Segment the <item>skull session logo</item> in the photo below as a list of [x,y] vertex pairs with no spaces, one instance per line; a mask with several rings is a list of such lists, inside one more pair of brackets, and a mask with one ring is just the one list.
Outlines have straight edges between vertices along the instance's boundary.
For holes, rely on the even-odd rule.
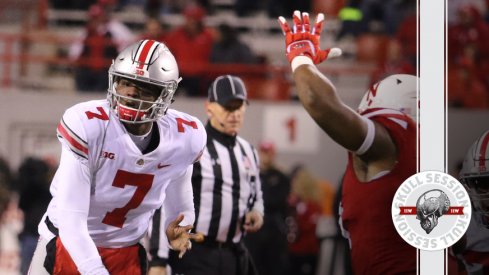
[[470,221],[471,211],[471,205],[469,196],[464,187],[454,178],[448,174],[436,171],[425,171],[414,175],[404,181],[397,191],[393,200],[392,207],[392,218],[397,231],[403,239],[411,245],[419,249],[428,250],[435,250],[444,249],[452,245],[460,239],[467,229]]
[[438,223],[438,218],[447,213],[449,209],[450,205],[450,201],[447,195],[441,190],[436,189],[425,192],[418,199],[416,205],[416,211],[417,219],[420,220],[420,224],[427,234],[431,232]]

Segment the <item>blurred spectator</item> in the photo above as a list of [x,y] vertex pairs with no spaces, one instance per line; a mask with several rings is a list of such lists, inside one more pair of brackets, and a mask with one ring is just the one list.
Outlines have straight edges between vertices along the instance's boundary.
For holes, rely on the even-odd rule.
[[401,46],[401,55],[409,61],[414,68],[417,63],[417,12],[415,8],[411,8],[406,12],[406,16],[404,18],[400,23],[395,36],[399,42]]
[[288,176],[283,173],[275,164],[275,158],[276,154],[274,144],[270,142],[265,141],[259,144],[258,150],[260,162],[260,176],[262,188],[265,210],[264,226],[254,234],[250,234],[245,237],[245,241],[259,274],[274,275],[284,275],[288,269],[287,240],[287,227],[285,222],[288,207],[287,200],[290,190],[290,182]]
[[337,229],[337,219],[334,218],[334,214],[333,205],[335,197],[335,190],[329,181],[323,180],[318,180],[318,192],[320,195],[321,213],[318,219],[316,231],[316,236],[318,237],[320,244],[318,262],[316,274],[327,274],[335,264],[334,255],[337,251],[335,246]]
[[[89,19],[81,38],[71,46],[69,54],[70,58],[76,63],[75,74],[75,83],[78,91],[104,91],[107,89],[108,77],[107,70],[111,63],[111,60],[116,57],[118,52],[124,48],[130,43],[136,39],[127,26],[115,19],[111,15],[113,6],[110,2],[108,5],[96,4],[92,5],[88,11]],[[104,3],[104,0],[98,0]]]
[[338,18],[341,23],[340,29],[336,36],[336,40],[340,40],[345,37],[349,36],[356,37],[360,34],[362,28],[361,24],[363,16],[360,6],[361,0],[349,0],[343,8],[341,8],[338,14]]
[[50,0],[50,6],[55,9],[59,9],[80,10],[87,10],[89,6],[93,4],[98,0],[87,0],[77,1],[57,0]]
[[249,16],[251,13],[261,9],[262,8],[260,4],[262,3],[262,1],[256,0],[235,0],[235,9],[236,15],[240,17]]
[[10,194],[11,186],[13,186],[12,179],[12,175],[9,164],[7,163],[5,159],[1,158],[0,159],[0,216],[2,216],[2,214],[5,210],[10,200]]
[[289,243],[289,275],[308,275],[316,273],[319,249],[319,241],[316,234],[318,220],[322,213],[322,203],[321,192],[318,180],[313,177],[306,167],[299,166],[292,171],[291,178],[291,193],[288,200],[291,211],[290,215],[287,219],[289,231],[287,236]]
[[216,39],[213,45],[211,50],[210,61],[212,63],[238,63],[249,64],[256,63],[257,59],[251,50],[250,47],[241,41],[238,36],[240,34],[233,27],[227,24],[222,24],[218,26],[218,31],[216,35]]
[[474,4],[466,5],[458,5],[457,21],[448,27],[448,62],[448,86],[449,88],[448,95],[449,105],[456,107],[489,108],[489,26],[483,19],[479,11]]
[[470,5],[471,5],[477,8],[481,13],[482,14],[486,14],[488,5],[487,6],[488,1],[486,0],[448,0],[446,5],[447,11],[446,19],[449,26],[457,22],[458,20],[457,15],[458,11],[461,6]]
[[0,157],[0,274],[19,274],[19,257],[18,240],[17,236],[22,226],[21,220],[22,214],[17,207],[18,201],[18,197],[14,191],[9,186],[14,186],[13,179],[10,167],[6,160]]
[[[390,35],[394,35],[397,30],[399,24],[403,18],[406,7],[416,5],[416,1],[410,0],[362,0],[360,7],[363,15],[362,20],[363,32],[372,32],[381,31]],[[382,24],[379,30],[375,29],[372,24],[374,22],[378,22]]]
[[164,14],[173,14],[182,13],[186,6],[193,5],[198,5],[208,12],[208,13],[212,11],[213,6],[209,2],[208,0],[146,0],[144,9],[147,16],[150,17],[158,17]]
[[402,53],[402,45],[395,39],[390,39],[387,46],[387,52],[385,61],[381,61],[377,64],[377,68],[373,72],[371,76],[370,82],[370,86],[393,74],[410,74],[415,75],[417,70],[413,67],[408,59]]
[[485,108],[489,108],[489,92],[486,85],[484,83],[479,74],[475,73],[469,64],[464,65],[449,65],[448,72],[448,81],[447,85],[448,89],[448,102],[449,106],[454,107]]
[[157,18],[153,18],[149,17],[145,24],[145,28],[141,36],[141,39],[148,39],[155,40],[159,42],[164,42],[166,39],[166,33],[163,25]]
[[281,15],[286,14],[292,14],[294,10],[311,10],[311,0],[288,0],[284,1],[278,0],[269,0],[265,1],[251,0],[236,0],[234,8],[237,16],[242,17],[251,16],[255,13],[260,11],[265,10],[270,18],[275,18]]
[[342,195],[343,175],[336,190],[333,202],[333,213],[335,222],[336,230],[336,234],[335,251],[333,257],[333,268],[329,269],[334,271],[329,274],[336,274],[353,275],[351,260],[350,247],[349,240],[343,236],[340,225],[341,221],[340,222],[342,212],[340,212]]
[[180,89],[185,90],[186,94],[190,96],[204,96],[208,87],[201,81],[205,68],[209,63],[211,49],[214,38],[213,32],[208,28],[204,26],[203,19],[207,12],[201,7],[193,4],[186,7],[183,12],[185,19],[183,26],[177,28],[169,33],[166,40],[166,44],[174,55],[175,59],[179,61],[179,69],[183,80],[179,85]]
[[1,157],[0,158],[0,186],[4,186],[8,189],[13,189],[12,176],[11,170],[9,165],[5,159]]
[[158,18],[161,14],[166,12],[168,13],[173,10],[172,9],[169,4],[170,1],[152,0],[146,0],[145,3],[144,7],[144,11],[147,17],[152,18]]
[[53,170],[49,167],[47,163],[39,159],[33,158],[28,158],[20,165],[17,176],[17,184],[20,188],[19,207],[24,212],[23,222],[24,226],[22,231],[19,236],[21,252],[21,274],[27,274],[31,260],[39,238],[38,229],[38,225],[51,199],[49,188]]
[[473,48],[474,52],[478,59],[485,59],[489,58],[489,28],[487,24],[483,19],[478,9],[471,5],[462,5],[458,11],[458,21],[448,28],[448,51],[449,63],[459,64],[463,62],[463,58],[465,55],[465,49],[468,45]]
[[[16,275],[21,274],[20,271],[19,242],[18,236],[22,228],[22,212],[18,207],[18,197],[16,193],[10,191],[8,199],[8,202],[0,218],[0,274],[5,275]],[[6,196],[6,193],[1,196]],[[26,275],[27,273],[21,273]]]

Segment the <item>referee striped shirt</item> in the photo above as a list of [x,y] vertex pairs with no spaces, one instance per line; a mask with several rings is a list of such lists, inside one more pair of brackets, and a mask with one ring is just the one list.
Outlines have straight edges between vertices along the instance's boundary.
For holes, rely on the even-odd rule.
[[[240,242],[242,235],[242,226],[245,214],[254,209],[263,215],[264,210],[261,187],[257,152],[250,143],[239,137],[232,137],[221,133],[216,130],[208,123],[206,127],[207,135],[207,145],[199,162],[194,163],[192,179],[195,213],[196,218],[193,231],[203,233],[207,239],[222,242]],[[169,246],[162,221],[165,221],[164,211],[158,210],[154,215],[152,222],[152,227],[149,232],[150,237],[148,247],[150,254],[150,266],[165,266],[168,260]]]
[[208,123],[206,127],[208,136],[207,145],[199,162],[195,163],[192,178],[196,219],[194,226],[195,231],[204,234],[207,239],[212,239],[221,242],[240,242],[242,235],[243,223],[245,214],[253,209],[263,214],[264,210],[261,187],[257,152],[251,144],[239,136],[232,137],[219,132]]

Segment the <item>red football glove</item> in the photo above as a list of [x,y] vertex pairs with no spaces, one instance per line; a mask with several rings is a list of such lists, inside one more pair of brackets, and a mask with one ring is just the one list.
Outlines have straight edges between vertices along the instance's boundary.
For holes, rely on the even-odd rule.
[[307,56],[312,60],[314,64],[318,64],[329,58],[340,56],[342,52],[340,48],[333,48],[322,50],[319,48],[320,34],[321,33],[324,20],[324,14],[320,13],[317,15],[316,22],[311,30],[309,14],[307,12],[303,12],[301,17],[301,12],[296,10],[293,14],[293,30],[291,30],[285,18],[281,16],[278,19],[285,37],[286,47],[286,55],[291,63],[294,58],[298,56]]

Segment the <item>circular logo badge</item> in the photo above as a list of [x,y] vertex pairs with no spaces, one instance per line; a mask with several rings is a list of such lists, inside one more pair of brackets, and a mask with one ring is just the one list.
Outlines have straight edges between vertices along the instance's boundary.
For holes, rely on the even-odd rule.
[[396,229],[400,236],[409,244],[419,249],[426,250],[437,250],[444,249],[451,246],[461,238],[468,228],[472,212],[469,195],[461,183],[453,177],[445,173],[437,171],[425,171],[415,174],[404,181],[397,191],[392,203],[392,218]]

